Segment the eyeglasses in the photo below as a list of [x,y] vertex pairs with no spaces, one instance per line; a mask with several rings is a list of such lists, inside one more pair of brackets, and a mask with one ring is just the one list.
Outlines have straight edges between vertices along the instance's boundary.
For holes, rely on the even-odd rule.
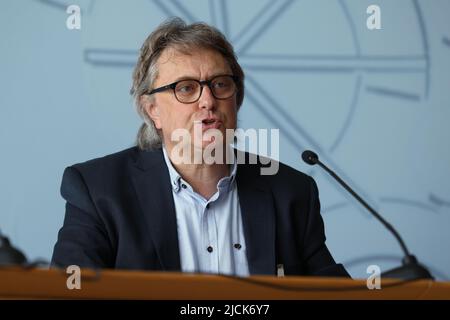
[[219,75],[209,80],[200,81],[195,79],[190,79],[182,80],[154,89],[146,94],[150,95],[172,89],[177,100],[182,103],[188,104],[198,101],[202,93],[204,84],[208,86],[215,98],[221,100],[228,99],[236,93],[237,89],[236,85],[239,80],[238,76],[231,75]]

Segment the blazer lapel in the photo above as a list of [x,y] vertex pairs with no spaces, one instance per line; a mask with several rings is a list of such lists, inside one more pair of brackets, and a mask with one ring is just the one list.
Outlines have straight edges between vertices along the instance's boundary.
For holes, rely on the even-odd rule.
[[243,164],[238,166],[236,178],[244,230],[245,239],[247,251],[247,257],[250,274],[265,274],[272,275],[276,274],[275,230],[275,213],[272,197],[269,186],[260,178],[258,166],[251,166]]
[[156,150],[154,151],[138,151],[138,158],[135,164],[132,165],[132,179],[133,183],[145,222],[148,226],[150,236],[153,241],[162,265],[162,269],[168,271],[181,271],[181,266],[179,252],[177,228],[175,209],[171,188],[169,173],[163,157],[162,150]]

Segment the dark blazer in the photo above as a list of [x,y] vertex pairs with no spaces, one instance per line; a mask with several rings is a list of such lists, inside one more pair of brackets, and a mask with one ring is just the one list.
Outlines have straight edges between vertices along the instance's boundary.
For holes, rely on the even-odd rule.
[[[83,267],[177,271],[181,271],[175,210],[168,170],[161,149],[153,151],[142,151],[135,147],[117,153],[66,168],[61,185],[61,194],[66,201],[66,212],[63,226],[59,232],[52,259],[52,265],[62,267],[74,264]],[[278,264],[283,264],[285,275],[349,276],[342,265],[335,263],[325,244],[324,225],[321,217],[317,186],[312,178],[281,163],[277,174],[269,176],[260,175],[261,164],[238,164],[236,179],[244,229],[248,262],[250,274],[276,274]]]

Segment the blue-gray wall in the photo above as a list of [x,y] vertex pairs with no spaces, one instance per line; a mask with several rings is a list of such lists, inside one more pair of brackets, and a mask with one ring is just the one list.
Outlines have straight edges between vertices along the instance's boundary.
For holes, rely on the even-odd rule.
[[[128,93],[137,51],[148,33],[169,16],[177,15],[188,21],[202,20],[218,26],[233,43],[247,75],[247,93],[240,115],[240,126],[244,128],[280,128],[281,145],[280,160],[315,177],[319,185],[329,247],[337,260],[342,261],[354,277],[365,277],[368,264],[379,264],[383,270],[399,265],[402,254],[394,238],[321,171],[308,167],[300,161],[300,152],[311,147],[391,222],[400,231],[410,249],[440,279],[450,279],[450,125],[450,0],[250,0],[140,1],[82,0],[1,0],[0,12],[0,228],[30,259],[41,258],[50,259],[57,232],[63,222],[64,202],[59,193],[61,175],[65,166],[132,146],[140,122]],[[66,7],[75,3],[82,9],[80,30],[68,30]],[[371,3],[381,7],[381,30],[368,30],[366,9]]]

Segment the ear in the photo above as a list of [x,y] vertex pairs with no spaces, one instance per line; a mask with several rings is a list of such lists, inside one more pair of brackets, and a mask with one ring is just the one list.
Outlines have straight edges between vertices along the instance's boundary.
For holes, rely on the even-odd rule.
[[145,112],[149,118],[153,121],[155,126],[157,129],[161,129],[161,121],[160,117],[159,106],[155,103],[154,99],[150,98],[147,96],[141,96],[140,98],[140,102],[143,107]]

